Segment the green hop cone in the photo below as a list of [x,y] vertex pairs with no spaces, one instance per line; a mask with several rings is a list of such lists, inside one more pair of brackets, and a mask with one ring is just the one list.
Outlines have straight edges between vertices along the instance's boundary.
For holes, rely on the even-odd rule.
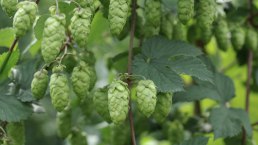
[[72,114],[71,109],[66,108],[64,111],[60,112],[57,113],[57,119],[56,117],[57,131],[58,135],[62,138],[66,138],[71,132],[72,126]]
[[215,35],[218,46],[221,50],[226,51],[229,45],[229,31],[228,26],[226,21],[222,19],[219,19],[215,28]]
[[136,90],[136,99],[139,110],[142,113],[147,117],[151,117],[149,116],[154,112],[156,104],[157,98],[157,92],[156,87],[153,81],[151,80],[140,80],[137,85]]
[[49,85],[50,87],[50,94],[52,102],[53,105],[55,109],[59,112],[63,111],[68,105],[69,103],[69,89],[68,80],[66,76],[66,75],[61,72],[57,72],[58,69],[54,68],[53,69],[53,74],[51,76]]
[[25,132],[24,123],[22,122],[14,122],[12,123],[8,123],[6,127],[6,129],[7,135],[10,140],[8,141],[9,145],[24,145],[25,143]]
[[13,26],[15,30],[16,37],[20,37],[25,35],[32,26],[35,20],[38,9],[37,8],[37,4],[34,2],[27,1],[23,1],[23,2],[18,3],[17,7],[18,9],[14,16],[13,21]]
[[106,86],[105,88],[101,88],[97,89],[94,93],[93,100],[94,105],[96,110],[101,117],[103,117],[104,120],[110,123],[111,121],[111,120],[108,108],[108,90]]
[[210,42],[213,35],[213,31],[212,26],[208,27],[206,29],[202,29],[201,32],[201,39],[204,44],[208,44]]
[[68,138],[68,139],[71,145],[88,145],[87,141],[87,137],[86,133],[76,128],[75,130],[74,128]]
[[162,18],[161,24],[161,28],[160,33],[165,36],[169,39],[172,39],[173,35],[173,28],[174,20],[173,15],[169,13],[169,14],[164,15]]
[[90,74],[90,79],[91,77],[90,82],[90,88],[88,89],[92,90],[95,86],[97,80],[97,76],[96,72],[95,67],[91,67],[89,68]]
[[61,14],[59,15],[53,15],[46,20],[43,32],[43,36],[41,46],[41,51],[43,58],[46,63],[50,63],[56,59],[57,55],[58,55],[66,37],[65,32],[65,15]]
[[256,32],[253,28],[247,28],[246,32],[245,43],[245,47],[247,47],[247,48],[252,50],[256,50],[258,46],[258,36]]
[[205,44],[209,43],[213,35],[212,27],[207,28],[209,27],[206,28],[208,29],[201,29],[198,25],[194,24],[193,26],[192,24],[188,30],[187,35],[188,41],[192,43],[196,43],[201,41],[204,45]]
[[185,24],[193,17],[194,13],[194,0],[178,0],[177,4],[178,8],[178,18],[181,22],[181,23]]
[[75,93],[82,101],[86,96],[88,91],[89,91],[91,80],[92,79],[91,76],[90,66],[84,62],[82,60],[77,67],[75,67],[72,73],[71,78],[72,86]]
[[34,97],[38,100],[43,98],[47,89],[48,85],[48,81],[49,79],[47,70],[43,69],[44,70],[39,71],[34,74],[34,77],[31,84],[31,90]]
[[4,12],[10,17],[12,17],[15,13],[17,10],[16,4],[17,5],[18,4],[18,0],[1,0],[1,6]]
[[86,47],[88,36],[90,32],[91,23],[93,15],[90,9],[86,8],[85,9],[81,8],[77,8],[74,10],[74,14],[71,20],[70,28],[72,36],[77,44],[78,44],[78,46],[82,48],[86,48]]
[[145,3],[145,7],[144,12],[146,20],[144,28],[145,29],[144,33],[146,37],[150,37],[158,34],[160,30],[161,20],[161,4],[160,0],[146,0]]
[[215,0],[200,0],[196,3],[197,13],[196,11],[197,22],[200,28],[205,29],[206,29],[206,28],[211,26],[215,18],[216,10],[216,5]]
[[158,122],[160,123],[164,122],[164,121],[168,115],[172,106],[172,94],[168,93],[159,93],[157,97],[157,102],[155,110],[153,114],[154,119]]
[[90,8],[91,11],[94,12],[100,4],[99,0],[74,0],[75,2],[79,4],[82,8]]
[[235,50],[239,50],[244,46],[245,40],[245,31],[242,27],[238,26],[239,27],[234,28],[231,33],[231,42]]
[[174,25],[173,31],[174,29],[173,34],[173,39],[175,40],[186,41],[187,37],[187,29],[186,28],[182,23],[178,22]]
[[110,85],[108,91],[108,107],[111,119],[115,124],[121,124],[126,118],[128,113],[129,105],[129,92],[128,85],[124,82],[120,80],[114,80]]
[[182,123],[177,120],[174,121],[169,123],[168,131],[168,135],[170,143],[173,144],[180,144],[184,139],[184,128],[182,124]]
[[129,1],[127,0],[110,0],[109,9],[109,13],[108,18],[110,26],[110,30],[113,35],[119,36],[123,29],[126,23],[128,15],[129,15]]

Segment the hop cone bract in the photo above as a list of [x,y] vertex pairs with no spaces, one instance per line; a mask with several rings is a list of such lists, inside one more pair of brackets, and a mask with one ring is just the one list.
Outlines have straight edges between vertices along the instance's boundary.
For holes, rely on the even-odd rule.
[[178,19],[184,24],[185,24],[193,17],[194,13],[194,0],[178,0],[177,7],[178,5]]
[[49,79],[47,70],[43,69],[44,70],[39,71],[34,74],[34,77],[31,84],[31,90],[33,95],[37,100],[43,98],[47,89],[48,85],[48,81]]
[[18,0],[1,0],[1,6],[4,12],[10,17],[12,17],[15,13],[17,10],[16,4],[17,5],[18,4]]

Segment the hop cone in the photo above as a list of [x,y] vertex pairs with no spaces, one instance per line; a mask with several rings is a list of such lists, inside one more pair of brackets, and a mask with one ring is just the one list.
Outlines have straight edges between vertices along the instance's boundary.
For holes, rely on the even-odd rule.
[[120,80],[114,80],[110,85],[108,91],[108,106],[110,114],[111,119],[115,124],[119,124],[123,122],[126,118],[128,113],[129,103],[129,91],[127,87],[127,84]]
[[220,19],[217,23],[215,30],[215,35],[217,42],[218,45],[220,49],[224,51],[227,50],[227,49],[229,45],[229,31],[228,26],[226,21],[222,19]]
[[86,48],[86,44],[87,42],[88,36],[90,32],[91,21],[93,16],[91,15],[93,15],[90,9],[76,8],[73,17],[72,16],[71,21],[70,28],[72,36],[77,44],[78,44],[78,46],[82,48]]
[[49,79],[47,70],[43,69],[44,70],[39,71],[34,74],[34,77],[31,84],[31,90],[34,97],[38,100],[44,97],[46,90],[47,90],[48,82]]
[[93,13],[100,4],[99,0],[73,0],[76,2],[83,8],[90,8],[90,9]]
[[146,20],[145,27],[145,32],[144,32],[147,37],[153,36],[158,34],[160,30],[161,20],[161,4],[160,0],[146,0],[145,3],[145,7],[144,12]]
[[69,102],[69,91],[68,80],[64,73],[58,72],[57,72],[53,70],[54,73],[51,75],[50,82],[49,87],[50,85],[50,94],[53,106],[55,107],[55,109],[59,112],[63,111],[68,104]]
[[206,28],[211,26],[215,18],[216,8],[216,4],[214,0],[200,0],[196,3],[197,7],[197,13],[196,11],[197,21],[198,25],[203,29],[207,29]]
[[22,122],[17,122],[13,123],[8,123],[6,127],[6,131],[8,136],[9,139],[10,137],[10,141],[7,143],[10,143],[10,145],[24,145],[25,143],[25,132],[24,123]]
[[108,21],[109,19],[111,33],[117,36],[121,33],[126,23],[127,18],[129,13],[129,1],[127,0],[110,0],[109,10]]
[[243,46],[245,42],[245,30],[241,27],[237,27],[233,29],[231,33],[231,41],[233,46],[235,50],[240,50]]
[[95,91],[93,98],[93,102],[96,110],[99,114],[99,115],[103,117],[105,121],[110,122],[111,122],[111,120],[108,108],[108,91],[107,87],[103,88],[100,88]]
[[201,39],[204,44],[205,44],[209,43],[213,35],[213,31],[211,26],[209,27],[208,27],[205,29],[201,29]]
[[91,80],[91,73],[90,68],[85,62],[81,61],[78,66],[74,68],[73,73],[72,71],[71,80],[73,89],[77,96],[82,100],[86,97],[88,91],[89,91]]
[[72,113],[70,109],[66,108],[64,111],[60,112],[57,113],[57,121],[56,119],[57,127],[57,132],[60,137],[65,138],[70,134],[72,127],[72,123],[70,122],[72,122],[71,118],[72,120],[72,116],[71,112]]
[[89,88],[91,91],[94,87],[97,80],[97,77],[96,72],[94,67],[89,67],[90,75],[90,88]]
[[18,0],[1,0],[1,6],[4,12],[10,17],[12,17],[15,13],[17,10],[16,4],[17,5],[18,4]]
[[174,25],[173,31],[174,29],[173,34],[173,39],[176,40],[186,41],[187,37],[187,29],[186,28],[182,23],[178,22]]
[[253,28],[249,28],[246,30],[245,45],[248,49],[256,50],[258,45],[258,37],[256,32]]
[[184,129],[183,125],[178,121],[176,120],[170,123],[169,124],[168,131],[168,135],[170,143],[175,144],[180,144],[184,139]]
[[69,134],[69,138],[68,138],[71,145],[88,145],[87,140],[87,138],[86,133],[81,131],[77,129],[73,129],[70,135]]
[[14,16],[13,21],[13,26],[15,30],[16,37],[20,37],[26,34],[26,33],[32,26],[36,17],[37,11],[37,6],[35,2],[23,1],[24,2],[20,2],[17,6],[18,9]]
[[157,102],[155,110],[153,114],[154,119],[158,122],[161,123],[165,120],[169,113],[172,106],[172,95],[169,93],[159,93],[157,97]]
[[194,0],[178,0],[177,7],[178,5],[178,18],[181,22],[181,23],[185,24],[193,17],[194,13]]
[[46,63],[49,63],[55,60],[61,48],[66,37],[65,32],[65,26],[64,28],[65,22],[65,16],[63,15],[53,15],[46,20],[43,32],[43,38],[41,46],[41,50],[43,58]]
[[166,14],[168,15],[164,15],[162,18],[161,25],[161,30],[160,30],[162,35],[166,36],[168,39],[172,39],[173,35],[173,26],[174,20],[172,15],[170,14]]
[[156,104],[156,100],[157,100],[156,96],[157,92],[156,87],[153,81],[151,80],[142,80],[138,82],[136,89],[136,100],[138,105],[139,111],[145,115],[147,117],[148,117],[154,112]]

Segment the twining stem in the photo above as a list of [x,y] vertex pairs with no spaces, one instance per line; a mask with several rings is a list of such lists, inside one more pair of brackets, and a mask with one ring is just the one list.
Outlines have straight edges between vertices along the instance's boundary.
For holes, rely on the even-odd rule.
[[[130,75],[132,75],[132,60],[133,54],[134,38],[135,32],[136,16],[136,1],[138,0],[132,0],[132,13],[131,22],[130,35],[130,39],[128,53],[128,60],[127,73]],[[131,139],[132,145],[136,145],[135,133],[134,124],[133,115],[131,107],[132,107],[131,102],[131,97],[129,100],[129,119],[130,125]],[[131,83],[131,79],[129,78],[128,77],[127,81],[129,89],[131,89],[132,85]]]

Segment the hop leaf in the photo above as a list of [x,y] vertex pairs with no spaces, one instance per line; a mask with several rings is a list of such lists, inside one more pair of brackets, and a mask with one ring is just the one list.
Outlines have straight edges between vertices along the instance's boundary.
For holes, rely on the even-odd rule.
[[65,32],[65,26],[64,28],[65,22],[65,15],[59,14],[61,15],[54,15],[48,18],[45,22],[45,24],[43,32],[43,38],[41,46],[41,50],[43,58],[46,63],[50,63],[50,62],[54,61],[58,54],[61,48],[66,37]]
[[37,6],[35,2],[23,1],[24,2],[20,2],[17,6],[18,9],[14,16],[13,21],[13,26],[15,30],[16,37],[20,37],[26,34],[26,33],[32,26],[36,17],[37,11]]
[[153,114],[154,119],[158,122],[161,123],[165,120],[169,113],[172,106],[172,94],[168,93],[159,93],[157,97],[157,102],[155,110]]
[[108,108],[108,90],[106,86],[105,88],[101,88],[96,90],[93,97],[93,102],[96,110],[100,115],[101,116],[108,122],[111,122],[111,120]]
[[129,103],[129,91],[127,87],[127,84],[120,80],[114,80],[110,85],[108,91],[108,106],[110,114],[111,119],[115,124],[119,124],[123,122],[125,120],[128,113]]
[[72,120],[71,116],[72,118],[71,110],[67,108],[64,111],[60,112],[58,112],[57,117],[56,124],[57,122],[57,131],[59,136],[63,138],[65,138],[70,134],[72,126],[71,121],[72,121],[71,118]]
[[69,91],[68,80],[64,73],[53,73],[51,76],[50,81],[50,85],[49,83],[50,89],[50,94],[52,102],[52,103],[56,110],[59,112],[63,111],[68,104],[69,102]]
[[194,13],[194,0],[178,0],[177,7],[178,5],[178,17],[180,21],[184,24],[185,24],[193,17]]
[[224,51],[227,50],[229,43],[229,36],[228,38],[229,31],[228,26],[226,21],[222,19],[219,19],[216,26],[215,30],[215,34],[218,46],[220,46],[218,47]]
[[85,98],[90,87],[91,81],[91,73],[90,68],[85,62],[81,61],[79,64],[79,66],[75,67],[72,73],[71,78],[72,86],[74,91],[78,97],[82,100]]
[[256,31],[252,28],[247,28],[246,32],[245,45],[248,49],[256,50],[258,46],[258,37]]
[[161,34],[162,34],[168,38],[168,39],[172,39],[173,35],[173,29],[174,19],[172,15],[173,14],[168,13],[170,14],[167,14],[162,17],[161,26]]
[[43,69],[44,70],[39,71],[34,74],[34,77],[31,84],[31,90],[34,97],[39,100],[40,99],[44,97],[48,84],[48,81],[49,79],[47,70]]
[[10,145],[24,145],[25,143],[25,132],[24,123],[22,122],[15,122],[13,123],[8,123],[6,127],[6,130],[8,137],[10,140],[8,140],[8,143],[10,143]]
[[16,4],[17,5],[18,4],[18,0],[1,0],[1,5],[4,12],[10,17],[12,17],[15,13],[17,10]]
[[156,104],[156,100],[157,100],[156,96],[157,92],[156,87],[153,81],[151,80],[142,80],[138,82],[136,89],[136,94],[137,100],[136,100],[138,105],[139,111],[145,115],[147,117],[148,117],[154,112]]
[[78,46],[82,48],[86,48],[86,47],[88,36],[90,32],[90,28],[93,15],[90,9],[84,8],[86,9],[80,8],[76,8],[73,17],[72,16],[71,20],[70,28],[72,36],[77,44],[78,44]]
[[215,18],[216,8],[216,4],[214,0],[200,0],[196,3],[197,7],[197,15],[196,13],[197,18],[197,22],[200,27],[200,28],[205,29],[208,27],[210,27],[213,22]]
[[173,30],[174,28],[173,34],[173,39],[178,40],[185,41],[187,37],[187,29],[186,28],[182,23],[178,22],[174,25],[174,26]]
[[77,129],[73,129],[69,137],[68,138],[71,145],[88,145],[87,141],[87,137],[86,133],[81,131]]
[[129,1],[127,0],[110,0],[109,10],[108,21],[109,19],[111,33],[117,36],[121,33],[126,23],[127,18],[129,14]]
[[245,30],[241,27],[236,27],[236,29],[235,27],[231,33],[232,37],[231,36],[231,41],[234,48],[234,49],[239,50],[242,48],[245,42]]

